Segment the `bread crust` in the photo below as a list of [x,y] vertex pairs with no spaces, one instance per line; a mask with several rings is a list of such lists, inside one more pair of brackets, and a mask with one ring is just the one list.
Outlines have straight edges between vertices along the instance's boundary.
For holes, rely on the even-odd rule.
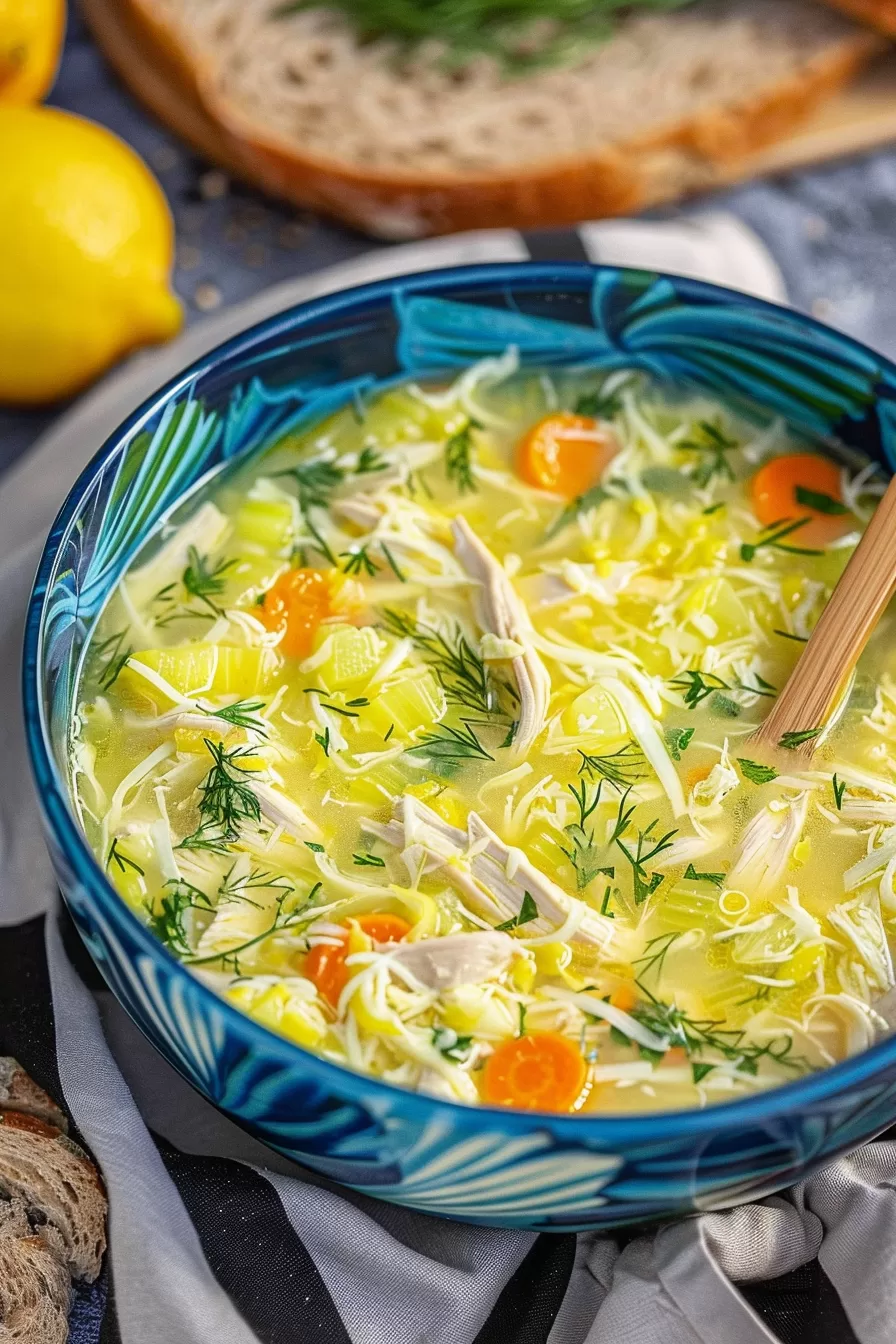
[[538,228],[569,225],[585,219],[629,214],[733,179],[732,165],[784,136],[860,70],[883,45],[880,37],[857,29],[792,76],[756,94],[593,153],[480,174],[430,174],[370,169],[309,154],[258,124],[217,90],[208,64],[195,62],[171,29],[152,12],[151,0],[117,0],[115,15],[163,73],[164,80],[146,81],[136,63],[123,59],[103,0],[87,0],[85,7],[98,38],[125,79],[167,120],[163,89],[167,81],[189,102],[194,118],[192,129],[181,120],[180,131],[209,152],[209,128],[217,131],[216,154],[231,171],[300,206],[324,211],[378,237],[403,239],[488,227]]
[[826,0],[829,4],[862,22],[869,24],[888,36],[896,37],[896,0]]

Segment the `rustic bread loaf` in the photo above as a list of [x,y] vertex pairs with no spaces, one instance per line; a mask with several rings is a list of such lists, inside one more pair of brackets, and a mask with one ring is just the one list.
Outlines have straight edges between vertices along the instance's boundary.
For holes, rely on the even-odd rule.
[[5,1221],[0,1207],[0,1344],[64,1344],[68,1336],[68,1318],[70,1299],[70,1277],[65,1267],[41,1238],[30,1232],[27,1217],[20,1211],[18,1221],[9,1215]]
[[7,1109],[35,1116],[65,1133],[68,1128],[67,1120],[58,1106],[28,1075],[14,1059],[0,1056],[0,1110]]
[[723,165],[783,136],[825,96],[839,87],[880,47],[879,38],[811,0],[703,0],[671,14],[637,12],[620,22],[613,37],[570,64],[511,78],[489,57],[475,57],[461,70],[448,71],[434,49],[418,48],[411,56],[386,42],[361,43],[341,13],[323,8],[284,15],[267,0],[124,0],[127,11],[225,130],[230,157],[241,156],[246,172],[295,201],[329,210],[380,235],[398,237],[490,225],[538,226],[630,211],[715,182]]
[[13,1058],[0,1057],[0,1344],[63,1344],[68,1335],[68,1317],[72,1276],[92,1281],[98,1275],[105,1246],[106,1198],[98,1172],[86,1154],[66,1136],[67,1122],[59,1107],[30,1078]]
[[0,1112],[0,1192],[8,1198],[21,1201],[39,1212],[43,1221],[38,1231],[63,1261],[72,1277],[93,1280],[98,1274],[105,1247],[106,1199],[98,1173],[87,1155],[57,1128],[36,1117],[12,1111]]

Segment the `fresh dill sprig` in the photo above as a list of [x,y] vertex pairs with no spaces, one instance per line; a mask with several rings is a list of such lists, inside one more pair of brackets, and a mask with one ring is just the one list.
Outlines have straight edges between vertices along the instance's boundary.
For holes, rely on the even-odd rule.
[[355,476],[382,471],[388,467],[388,462],[373,445],[366,445],[360,451],[354,471]]
[[345,702],[343,707],[321,698],[329,694],[315,687],[305,688],[304,693],[317,696],[319,703],[323,709],[333,712],[342,717],[349,719],[356,719],[360,717],[358,709],[368,707],[371,701],[366,697],[357,697]]
[[254,756],[253,748],[238,747],[227,750],[223,743],[206,738],[204,742],[212,758],[213,766],[199,786],[200,797],[198,807],[200,823],[195,832],[180,842],[178,848],[211,850],[215,852],[225,852],[228,846],[239,839],[241,825],[245,822],[259,823],[261,815],[258,799],[246,780],[250,773],[239,763],[247,757]]
[[676,827],[660,836],[656,834],[659,823],[655,818],[646,828],[637,830],[637,837],[634,852],[623,843],[623,839],[628,830],[628,821],[621,831],[615,828],[613,841],[632,867],[635,905],[641,906],[665,880],[665,874],[647,871],[647,865],[671,845],[678,832]]
[[473,430],[483,427],[472,417],[460,430],[450,436],[445,445],[444,452],[444,465],[447,478],[453,482],[460,494],[477,491],[477,487],[473,471],[475,463],[475,448],[472,437]]
[[133,646],[126,643],[129,628],[126,627],[103,640],[95,646],[95,654],[105,661],[98,678],[100,689],[107,692],[112,687],[134,651]]
[[578,753],[581,759],[578,773],[592,779],[596,776],[605,780],[621,792],[629,788],[647,775],[647,762],[642,750],[634,742],[630,742],[614,753],[603,756],[590,755],[579,749]]
[[799,746],[816,738],[822,733],[822,727],[812,729],[786,732],[779,740],[778,746],[788,750],[796,750]]
[[368,577],[374,577],[379,571],[379,567],[369,554],[369,547],[366,543],[356,549],[340,553],[339,558],[345,560],[342,570],[347,575],[358,575],[363,574]]
[[680,450],[697,455],[690,472],[691,480],[700,488],[705,488],[717,478],[734,482],[736,478],[728,455],[738,447],[738,441],[725,433],[720,425],[707,421],[699,421],[692,437],[678,444]]
[[141,876],[145,876],[144,869],[133,860],[120,851],[118,837],[114,837],[109,850],[106,863],[107,869],[114,863],[121,873],[129,869]]
[[353,853],[353,862],[356,866],[369,867],[385,868],[386,864],[384,858],[370,853]]
[[[187,553],[188,563],[182,573],[179,583],[170,583],[156,593],[151,601],[160,609],[160,614],[155,617],[155,624],[161,628],[182,619],[216,619],[224,613],[217,601],[225,590],[227,573],[238,563],[235,558],[221,560],[212,565],[208,556],[199,552],[195,546],[190,546]],[[179,596],[180,590],[186,595],[183,601]]]
[[399,581],[403,583],[407,583],[407,577],[400,568],[395,560],[391,550],[382,540],[379,544],[382,551],[389,566]]
[[[639,4],[639,0],[472,0],[462,4],[455,0],[333,0],[334,7],[342,11],[363,44],[385,38],[398,49],[398,59],[406,59],[420,43],[437,43],[436,65],[448,72],[463,67],[474,58],[486,53],[507,73],[519,74],[573,59],[613,36],[615,17]],[[315,8],[315,0],[272,0],[272,18],[283,18]],[[674,10],[688,0],[640,0],[652,9]]]
[[518,913],[495,927],[500,931],[509,931],[521,927],[538,918],[539,913],[536,903],[530,892],[525,891]]
[[774,629],[773,633],[778,636],[795,642],[806,643],[808,642],[808,637],[799,636],[799,635],[778,629]]
[[612,496],[600,485],[595,485],[566,505],[557,517],[550,525],[544,535],[544,542],[552,540],[570,524],[583,514],[596,507]]
[[726,876],[725,872],[700,872],[696,871],[693,864],[689,862],[683,876],[684,880],[688,880],[696,882],[707,882],[717,887],[721,888],[724,884]]
[[559,845],[560,850],[570,862],[575,873],[577,889],[584,890],[600,872],[612,876],[613,870],[606,867],[606,855],[604,847],[596,843],[593,828],[586,824],[595,812],[600,802],[605,779],[601,776],[593,793],[589,793],[586,781],[582,779],[579,785],[568,784],[567,788],[576,802],[578,814],[577,821],[563,828],[571,843],[569,848]]
[[219,900],[240,900],[259,908],[263,907],[246,895],[249,890],[272,889],[287,895],[295,889],[284,877],[259,868],[253,868],[246,874],[234,877],[236,865],[232,865],[220,883],[217,893]]
[[319,881],[311,889],[301,906],[296,909],[284,910],[286,899],[294,892],[292,888],[281,890],[276,901],[274,915],[270,926],[261,933],[234,947],[222,950],[203,957],[190,956],[186,959],[190,965],[202,965],[221,962],[223,966],[231,968],[235,974],[239,974],[239,955],[276,934],[302,923],[308,922],[307,906],[312,903],[323,885]]
[[491,761],[495,759],[485,748],[476,736],[469,721],[464,720],[462,729],[445,724],[437,724],[432,731],[425,733],[417,743],[408,749],[408,754],[423,755],[435,761],[456,762],[479,759]]
[[317,527],[312,516],[312,510],[316,508],[327,510],[330,505],[332,493],[344,480],[346,473],[332,461],[325,459],[316,459],[302,462],[291,468],[275,473],[276,477],[288,477],[295,483],[300,511],[305,525],[317,548],[334,567],[338,567],[336,557]]
[[575,403],[574,408],[575,414],[605,420],[610,420],[619,413],[622,408],[622,399],[618,392],[604,393],[602,389],[580,394]]
[[726,691],[732,689],[727,683],[715,674],[705,673],[695,670],[687,670],[669,681],[669,685],[683,692],[685,705],[689,708],[694,709],[705,699],[718,690]]
[[200,889],[182,879],[172,879],[165,883],[159,902],[159,909],[147,904],[147,924],[151,932],[179,959],[184,960],[193,955],[193,948],[185,923],[187,912],[194,909],[210,913],[214,909],[208,896]]
[[850,510],[840,501],[825,493],[812,490],[798,484],[794,491],[794,496],[797,503],[816,512],[832,516],[840,516],[848,514]]
[[835,772],[832,778],[832,786],[835,804],[838,810],[841,810],[845,790],[847,786],[845,781],[840,781]]
[[783,539],[805,526],[812,519],[805,517],[793,521],[781,520],[764,528],[758,540],[753,543],[743,543],[740,548],[741,559],[748,564],[758,551],[764,548],[770,548],[786,553],[807,556],[818,556],[824,554],[823,549],[803,548],[784,544]]
[[672,945],[682,936],[679,931],[656,935],[646,943],[644,955],[632,962],[633,967],[640,968],[639,975],[639,980],[644,981],[649,974],[654,973],[658,982],[663,972],[665,960]]
[[210,717],[218,718],[236,727],[253,731],[264,737],[267,737],[267,726],[263,720],[258,717],[259,711],[264,709],[266,703],[262,700],[240,700],[230,705],[215,709],[202,709],[201,712],[206,714]]
[[500,689],[478,652],[474,649],[460,625],[456,624],[451,634],[447,635],[416,620],[408,614],[391,608],[384,608],[382,613],[384,626],[398,638],[410,638],[426,659],[450,702],[478,713],[505,718],[500,709],[499,700]]
[[744,682],[734,682],[734,688],[762,697],[771,698],[775,698],[777,694],[777,688],[772,684],[767,681],[758,674],[754,674],[756,685],[752,686]]
[[706,1050],[714,1050],[736,1065],[739,1070],[750,1075],[756,1075],[761,1060],[766,1058],[785,1067],[799,1071],[806,1068],[806,1061],[791,1055],[793,1043],[789,1036],[775,1037],[763,1044],[749,1042],[744,1031],[724,1029],[722,1021],[692,1018],[677,1006],[659,1002],[639,980],[649,1000],[633,1008],[631,1015],[656,1035],[668,1041],[669,1047],[680,1045],[689,1056],[702,1054]]
[[314,733],[314,739],[321,748],[325,756],[329,758],[330,742],[330,730],[327,726],[322,734]]

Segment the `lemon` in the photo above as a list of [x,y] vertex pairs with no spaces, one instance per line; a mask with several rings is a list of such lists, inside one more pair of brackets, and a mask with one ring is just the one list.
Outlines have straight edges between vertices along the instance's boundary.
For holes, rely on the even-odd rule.
[[37,102],[49,91],[55,77],[65,26],[65,0],[0,0],[0,104],[19,104]]
[[170,338],[182,326],[182,307],[168,287],[173,251],[173,225],[165,197],[145,165],[129,147],[102,127],[55,108],[0,107],[0,365],[0,402],[35,405],[74,393],[130,349]]

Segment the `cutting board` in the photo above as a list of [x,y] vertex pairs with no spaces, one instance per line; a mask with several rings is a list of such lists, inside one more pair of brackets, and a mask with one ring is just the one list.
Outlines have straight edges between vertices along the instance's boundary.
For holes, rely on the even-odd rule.
[[[81,0],[82,9],[100,46],[127,85],[164,123],[203,155],[238,178],[250,182],[273,195],[282,195],[282,183],[264,160],[252,154],[207,112],[181,65],[163,45],[152,41],[144,28],[137,29],[122,0]],[[851,86],[830,99],[795,132],[769,148],[719,168],[719,184],[730,185],[766,174],[785,171],[872,149],[896,140],[896,50],[876,60]]]

